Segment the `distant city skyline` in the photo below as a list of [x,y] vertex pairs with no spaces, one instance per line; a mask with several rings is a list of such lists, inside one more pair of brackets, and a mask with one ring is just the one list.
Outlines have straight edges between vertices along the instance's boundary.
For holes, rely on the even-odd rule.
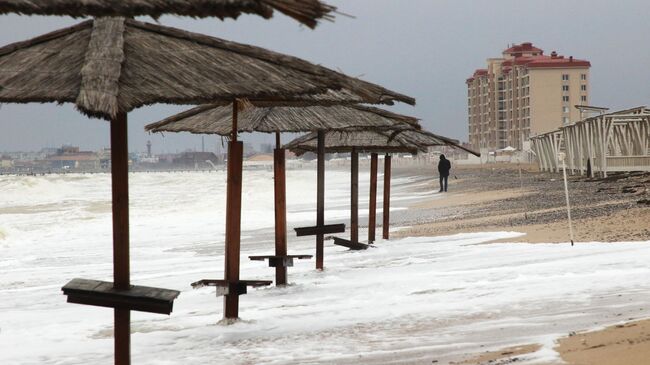
[[[296,22],[280,15],[269,21],[253,16],[244,15],[237,21],[201,20],[179,17],[160,17],[159,23],[240,42],[251,44],[300,57],[364,79],[417,98],[417,106],[397,105],[388,109],[421,118],[423,127],[436,133],[464,141],[468,140],[466,77],[476,69],[484,66],[486,56],[513,43],[532,42],[545,50],[591,60],[590,102],[595,105],[619,109],[649,104],[650,98],[650,73],[646,67],[650,62],[650,50],[647,46],[646,15],[650,10],[650,4],[642,0],[619,2],[614,6],[606,0],[585,0],[562,2],[561,6],[549,6],[547,1],[504,0],[495,2],[414,0],[408,1],[382,0],[330,1],[344,13],[352,14],[355,18],[338,15],[334,23],[325,22],[314,31],[298,26]],[[0,151],[32,150],[71,144],[90,151],[108,146],[108,123],[102,120],[90,119],[77,112],[72,105],[38,104],[1,104],[0,109]],[[182,151],[189,148],[200,150],[201,136],[186,134],[149,135],[142,130],[145,125],[186,109],[192,106],[155,105],[138,109],[129,114],[129,146],[132,151],[146,151],[146,141],[151,139],[153,153]],[[63,17],[29,17],[12,15],[0,17],[0,46],[23,40],[82,21]],[[272,135],[242,135],[242,139],[256,143],[273,143]],[[218,138],[205,136],[206,150],[214,152]],[[612,19],[627,19],[615,27],[603,26]],[[288,141],[294,136],[283,136],[283,141]]]

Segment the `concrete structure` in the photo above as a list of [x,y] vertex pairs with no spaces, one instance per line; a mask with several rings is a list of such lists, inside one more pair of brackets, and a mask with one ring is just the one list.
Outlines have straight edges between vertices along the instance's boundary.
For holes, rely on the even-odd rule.
[[551,131],[580,118],[580,112],[570,106],[577,104],[589,105],[589,61],[560,56],[555,52],[545,56],[542,49],[535,47],[530,43],[523,43],[504,50],[501,58],[491,58],[487,60],[487,69],[477,69],[472,76],[466,80],[468,96],[469,141],[473,149],[485,149],[492,151],[510,146],[521,150],[528,137]]
[[566,157],[565,161],[568,169],[573,173],[588,174],[593,178],[595,171],[606,177],[608,172],[625,171],[650,171],[650,110],[644,106],[590,117],[552,131],[531,138],[532,145],[540,167],[542,171],[559,172],[562,166],[558,158],[560,152],[565,153]]

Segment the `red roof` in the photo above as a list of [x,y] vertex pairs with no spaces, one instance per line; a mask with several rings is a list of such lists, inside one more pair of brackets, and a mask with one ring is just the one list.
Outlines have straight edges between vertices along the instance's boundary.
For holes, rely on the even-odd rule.
[[525,42],[519,45],[514,45],[511,47],[503,51],[504,54],[511,54],[525,52],[539,52],[541,55],[543,52],[543,50],[539,48],[533,46],[531,42]]
[[488,70],[486,69],[476,69],[472,76],[466,80],[466,83],[473,81],[476,77],[487,76],[488,72]]
[[513,65],[522,65],[531,68],[569,68],[574,67],[578,68],[591,67],[590,62],[585,60],[573,59],[572,57],[566,58],[563,56],[559,56],[554,53],[550,56],[545,55],[526,57],[519,57],[509,60],[504,61],[501,65],[505,68]]

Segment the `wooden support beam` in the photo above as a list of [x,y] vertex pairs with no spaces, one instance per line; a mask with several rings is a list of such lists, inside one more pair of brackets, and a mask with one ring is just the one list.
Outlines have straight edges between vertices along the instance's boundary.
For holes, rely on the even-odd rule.
[[376,216],[376,206],[377,184],[377,167],[378,157],[377,153],[371,153],[370,174],[370,192],[369,203],[368,226],[368,243],[373,243],[375,240]]
[[203,279],[190,284],[195,289],[201,288],[207,286],[212,286],[216,287],[216,296],[226,296],[224,297],[232,296],[237,297],[246,294],[248,286],[257,287],[270,285],[273,281],[257,280],[240,280],[232,281],[217,279]]
[[383,239],[389,239],[389,225],[390,220],[389,216],[390,204],[390,194],[391,172],[391,155],[386,154],[384,164],[384,180],[383,203],[383,222],[382,227]]
[[[229,282],[235,282],[239,281],[241,216],[242,180],[243,146],[242,142],[235,141],[231,141],[228,145],[227,187],[226,208],[225,262],[225,280]],[[224,317],[230,319],[238,318],[238,308],[239,298],[237,293],[229,293],[224,298]]]
[[[128,178],[128,148],[127,117],[126,113],[120,112],[115,119],[111,120],[110,130],[111,156],[112,202],[113,244],[113,265],[114,287],[118,290],[127,290],[130,286],[129,231],[129,201]],[[115,364],[124,365],[130,364],[130,313],[129,309],[114,308],[114,338]]]
[[[243,146],[242,142],[237,141],[238,131],[238,113],[239,101],[235,99],[232,104],[232,121],[231,140],[228,144],[226,207],[224,278],[226,282],[231,283],[239,282],[241,218],[242,181],[243,159]],[[229,319],[234,319],[238,318],[239,293],[234,293],[230,292],[224,296],[224,318]]]
[[128,289],[130,282],[129,239],[129,200],[128,177],[128,152],[127,117],[125,113],[119,113],[116,119],[111,121],[111,156],[112,190],[113,239],[113,263],[114,285],[118,289]]
[[322,235],[334,233],[340,233],[345,232],[345,224],[330,224],[328,225],[317,226],[303,227],[295,227],[294,230],[296,232],[296,236],[300,237],[301,236],[318,235]]
[[[316,225],[319,227],[324,227],[324,221],[325,181],[325,131],[319,129],[317,136],[317,214]],[[324,266],[324,237],[322,233],[316,234],[316,270],[323,270]]]
[[279,267],[284,267],[286,272],[286,267],[292,267],[294,259],[310,259],[314,256],[310,255],[281,255],[283,256],[275,255],[259,255],[255,256],[249,256],[249,259],[255,261],[260,261],[269,260],[269,266],[277,269]]
[[371,246],[362,243],[344,239],[336,237],[333,237],[334,243],[336,245],[346,247],[352,250],[364,250]]
[[358,154],[357,150],[353,146],[351,153],[351,228],[350,226],[351,241],[355,243],[359,242],[358,235],[359,228],[358,219]]
[[[286,201],[285,155],[285,149],[277,147],[274,151],[274,185],[275,207],[275,255],[280,256],[287,256],[287,250]],[[286,285],[287,281],[287,271],[286,266],[275,266],[276,276],[276,285]],[[278,138],[277,144],[279,145],[279,134],[275,137]]]

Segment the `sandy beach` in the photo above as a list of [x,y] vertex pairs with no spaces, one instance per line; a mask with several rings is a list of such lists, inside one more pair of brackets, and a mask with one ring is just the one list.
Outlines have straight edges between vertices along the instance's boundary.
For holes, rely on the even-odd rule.
[[[526,234],[519,237],[495,240],[491,242],[552,243],[569,244],[569,229],[561,174],[539,173],[534,166],[524,165],[514,165],[500,165],[493,167],[459,167],[451,177],[449,191],[433,199],[415,203],[409,207],[431,217],[430,210],[438,211],[437,218],[426,222],[405,222],[407,227],[394,233],[398,237],[423,236],[464,232],[478,232],[512,230]],[[596,242],[647,241],[650,237],[650,210],[648,206],[650,174],[628,173],[593,179],[577,175],[569,176],[575,243]],[[555,340],[555,349],[562,359],[543,363],[547,365],[565,364],[580,365],[647,365],[650,361],[650,319],[621,318],[620,323],[593,330],[589,328],[578,328]],[[519,345],[476,353],[464,354],[448,363],[459,365],[502,365],[520,362],[541,349],[539,343],[523,343]],[[429,189],[436,189],[438,183],[432,173],[431,181],[423,185]]]
[[[537,172],[534,166],[523,165],[520,181],[518,165],[500,165],[496,167],[458,168],[451,177],[449,191],[433,199],[413,204],[409,208],[425,212],[436,211],[437,215],[426,222],[410,221],[404,222],[410,227],[395,233],[399,237],[472,232],[501,231],[505,229],[527,233],[515,240],[519,242],[546,242],[556,243],[569,242],[569,231],[562,175]],[[647,240],[650,236],[650,211],[648,203],[650,196],[650,174],[631,173],[611,176],[607,179],[590,179],[580,175],[569,176],[569,185],[575,242],[607,242]],[[423,188],[436,189],[439,183],[434,175]]]

